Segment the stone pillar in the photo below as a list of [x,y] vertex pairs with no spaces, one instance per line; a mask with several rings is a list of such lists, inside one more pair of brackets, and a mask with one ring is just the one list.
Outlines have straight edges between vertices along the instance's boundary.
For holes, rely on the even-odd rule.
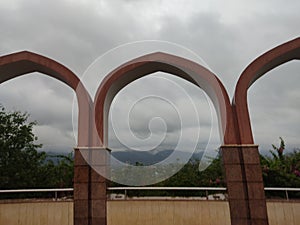
[[90,193],[89,189],[90,173],[90,167],[86,160],[85,160],[88,155],[88,150],[79,150],[79,148],[75,148],[74,161],[74,225],[90,225],[89,220],[90,215],[89,208],[89,197]]
[[109,177],[109,168],[110,152],[107,148],[99,147],[90,148],[90,157],[91,155],[90,162],[91,167],[90,186],[90,192],[91,194],[89,199],[91,206],[91,211],[90,215],[91,225],[106,225],[107,221],[107,208],[106,204],[107,200],[107,179],[105,179]]
[[221,147],[221,151],[223,163],[229,198],[229,202],[231,219],[231,225],[268,225],[268,221],[264,191],[264,187],[262,177],[262,173],[260,165],[258,149],[258,145],[225,145]]
[[242,154],[242,158],[244,166],[245,178],[247,186],[248,201],[249,213],[250,213],[251,225],[268,225],[267,209],[266,204],[266,200],[265,196],[263,180],[258,149],[258,145],[242,145],[240,149]]
[[106,177],[109,176],[108,172],[109,158],[110,154],[110,150],[102,147],[80,147],[75,149],[74,181],[74,225],[106,225],[106,199],[107,201],[106,192],[107,182]]

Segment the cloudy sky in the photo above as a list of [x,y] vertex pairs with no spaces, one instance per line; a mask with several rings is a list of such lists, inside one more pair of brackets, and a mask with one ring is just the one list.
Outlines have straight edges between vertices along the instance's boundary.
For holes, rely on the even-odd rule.
[[[209,67],[221,80],[232,98],[236,82],[243,69],[259,55],[276,46],[300,35],[299,14],[300,2],[296,0],[241,1],[235,0],[226,1],[166,0],[54,0],[48,1],[26,0],[0,0],[0,56],[23,50],[33,51],[57,60],[81,76],[93,97],[96,87],[107,72],[126,59],[156,50],[187,57]],[[111,113],[114,123],[110,125],[110,146],[114,149],[122,149],[126,145],[134,148],[151,149],[161,143],[160,148],[174,148],[182,140],[182,150],[191,149],[196,139],[198,149],[203,148],[211,135],[211,146],[218,146],[218,136],[212,120],[210,103],[201,91],[185,82],[166,74],[157,73],[132,83],[119,93],[112,106]],[[0,103],[10,110],[14,109],[29,112],[32,120],[37,120],[39,125],[34,130],[47,150],[69,151],[77,144],[74,136],[72,114],[77,115],[73,105],[74,92],[65,85],[53,79],[35,73],[0,84]],[[266,76],[258,81],[249,91],[249,101],[255,141],[263,149],[269,149],[272,143],[277,144],[281,135],[286,141],[288,148],[300,147],[300,117],[299,62],[291,62],[272,71]],[[181,92],[173,91],[179,84]],[[99,74],[90,71],[99,70]],[[113,133],[114,128],[117,134]]]

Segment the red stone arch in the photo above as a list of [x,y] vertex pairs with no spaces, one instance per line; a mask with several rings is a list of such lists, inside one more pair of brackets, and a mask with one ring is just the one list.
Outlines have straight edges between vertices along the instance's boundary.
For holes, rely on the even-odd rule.
[[300,38],[295,38],[297,39],[292,40],[270,50],[254,60],[242,73],[240,77],[236,86],[233,104],[235,107],[237,121],[237,125],[239,130],[240,136],[240,143],[245,144],[252,144],[254,143],[251,126],[248,108],[247,96],[247,92],[250,86],[258,79],[263,76],[268,72],[273,69],[289,61],[294,60],[300,60]]
[[26,51],[22,51],[0,57],[0,84],[11,79],[30,73],[35,72],[39,72],[54,78],[64,83],[68,86],[75,91],[77,97],[79,110],[78,133],[78,146],[89,146],[91,142],[88,133],[85,131],[88,131],[89,119],[89,109],[91,109],[92,103],[91,99],[88,93],[79,79],[73,72],[61,64],[49,58],[42,56],[38,54]]
[[[184,79],[196,85],[205,91],[212,101],[217,112],[222,142],[222,150],[225,172],[227,178],[227,187],[230,197],[229,201],[232,224],[235,225],[241,224],[241,220],[236,220],[240,213],[237,212],[237,208],[241,207],[244,209],[243,214],[244,218],[249,222],[249,214],[248,205],[245,192],[240,193],[240,189],[246,190],[246,185],[243,170],[242,160],[240,158],[240,152],[235,150],[239,147],[232,109],[226,90],[219,79],[211,71],[196,63],[183,58],[164,53],[160,52],[142,56],[122,65],[107,75],[99,87],[94,100],[95,108],[94,112],[95,118],[95,123],[99,138],[99,142],[103,150],[107,146],[108,116],[110,106],[113,99],[120,90],[132,81],[152,73],[160,71],[175,75]],[[230,162],[234,160],[233,165]]]
[[216,109],[219,121],[222,143],[229,144],[236,144],[236,136],[234,130],[231,107],[228,95],[224,87],[216,75],[202,66],[196,63],[186,59],[168,54],[159,52],[141,56],[122,65],[107,75],[99,87],[96,94],[94,102],[95,104],[95,122],[100,140],[103,146],[107,146],[107,134],[108,114],[111,102],[117,93],[124,87],[135,80],[142,77],[158,71],[165,72],[182,78],[202,88],[208,95],[212,101]]
[[[155,53],[143,56],[128,62],[113,71],[103,80],[95,96],[95,107],[88,93],[76,75],[58,62],[37,54],[29,52],[21,52],[0,57],[0,83],[31,72],[39,72],[62,81],[74,90],[77,96],[79,107],[79,118],[78,143],[81,153],[87,153],[83,158],[81,154],[75,154],[74,197],[74,224],[106,224],[106,180],[93,171],[84,159],[89,159],[92,166],[94,165],[92,154],[101,155],[107,144],[107,121],[109,107],[115,95],[124,87],[131,82],[146,75],[159,71],[166,72],[178,76],[191,82],[203,89],[211,99],[216,109],[218,116],[223,146],[221,146],[228,192],[231,220],[231,224],[237,225],[244,224],[268,224],[265,199],[257,146],[253,144],[253,140],[247,102],[247,90],[256,80],[272,69],[284,63],[294,59],[300,59],[300,37],[272,49],[259,57],[250,64],[241,75],[236,87],[234,98],[231,106],[225,88],[216,76],[204,67],[186,59],[163,53]],[[106,166],[106,157],[100,158],[102,162],[96,162],[96,166]]]
[[[89,151],[89,147],[93,146],[93,141],[91,133],[94,129],[91,129],[93,119],[91,120],[92,117],[93,103],[88,93],[78,77],[70,70],[61,64],[49,58],[27,51],[23,51],[0,57],[0,84],[11,79],[33,72],[38,72],[56,79],[64,83],[75,91],[77,97],[79,114],[78,121],[78,146],[75,150],[74,179],[74,224],[78,225],[85,224],[90,224],[92,203],[91,199],[90,184],[90,179],[92,171],[87,163]],[[81,149],[87,150],[84,153]],[[99,176],[93,176],[98,179]]]
[[[274,68],[289,61],[296,59],[300,59],[300,38],[296,38],[273,49],[265,53],[253,61],[243,72],[240,77],[236,86],[235,93],[232,104],[239,144],[236,151],[238,151],[240,156],[240,163],[242,166],[242,178],[237,182],[235,181],[231,184],[237,187],[231,190],[239,191],[240,195],[235,204],[233,199],[231,206],[239,207],[241,209],[239,214],[234,214],[234,210],[231,210],[231,219],[233,216],[239,225],[243,221],[247,221],[251,224],[256,224],[256,222],[267,225],[268,223],[267,212],[262,175],[258,150],[258,146],[254,144],[248,108],[247,96],[247,92],[250,86],[258,79]],[[236,162],[228,157],[228,166],[234,165]],[[241,200],[246,203],[247,210],[243,210],[243,203],[237,203]],[[230,152],[224,151],[225,155]],[[228,188],[229,191],[232,188]]]

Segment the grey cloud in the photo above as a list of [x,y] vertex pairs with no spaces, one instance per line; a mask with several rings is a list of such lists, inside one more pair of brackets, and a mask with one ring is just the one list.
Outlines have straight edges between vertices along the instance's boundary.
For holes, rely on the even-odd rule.
[[270,147],[272,143],[277,143],[278,137],[283,136],[289,148],[295,148],[295,146],[299,145],[299,140],[298,138],[300,130],[298,125],[300,122],[299,112],[300,106],[299,85],[299,76],[300,66],[299,62],[292,62],[271,71],[263,78],[257,81],[249,91],[249,105],[254,135],[257,142],[262,144],[263,148]]
[[[220,1],[211,1],[211,7],[195,1],[169,3],[165,1],[125,1],[121,0],[107,1],[42,1],[20,1],[15,4],[11,1],[1,2],[0,15],[1,34],[0,51],[1,55],[25,49],[40,53],[57,60],[81,75],[96,58],[112,48],[131,41],[150,39],[158,39],[176,43],[187,47],[202,57],[223,82],[230,96],[233,97],[234,87],[240,73],[253,59],[265,51],[299,35],[299,1],[284,2],[279,0],[270,2],[253,1],[249,2],[231,1],[225,3]],[[73,92],[65,85],[40,77],[31,79],[28,75],[28,80],[17,80],[13,83],[6,82],[0,86],[0,102],[7,106],[29,112],[40,124],[38,131],[42,141],[48,143],[55,139],[57,143],[73,143],[71,118],[72,110]],[[281,73],[297,73],[299,67],[290,63],[285,70],[276,72],[268,82],[263,84],[263,79],[258,81],[249,91],[249,99],[253,126],[256,140],[266,146],[280,135],[285,136],[294,145],[300,145],[295,134],[299,134],[299,116],[299,92],[297,86],[299,79],[296,74],[287,78]],[[134,114],[132,126],[138,134],[147,134],[147,119],[156,113],[161,113],[169,124],[168,140],[165,144],[173,147],[180,128],[171,121],[177,120],[176,114],[169,113],[164,105],[157,103],[158,112],[143,112],[143,106]],[[179,94],[170,92],[167,84],[144,79],[139,88],[133,89],[124,97],[123,104],[118,105],[116,114],[122,116],[122,107],[126,105],[126,98],[132,99],[138,97],[141,90],[150,90],[154,87],[160,88],[162,94],[183,107],[186,99]],[[205,109],[205,99],[198,89],[188,83],[169,78],[188,90],[199,112],[204,134],[209,133],[210,123],[210,111]],[[189,132],[196,128],[190,117],[190,110],[182,111],[187,118]],[[286,118],[279,125],[280,129],[273,126],[271,121],[278,121],[283,114]],[[112,136],[110,146],[120,146]],[[266,121],[270,121],[270,125],[266,127]],[[274,81],[273,76],[281,77]],[[281,109],[276,108],[278,104],[282,105]],[[287,133],[279,134],[284,129]],[[269,103],[267,112],[265,105]]]
[[127,40],[130,33],[130,28],[135,28],[129,25],[134,23],[131,14],[122,15],[122,9],[118,14],[126,20],[119,20],[115,15],[111,13],[112,8],[103,6],[95,2],[91,4],[63,1],[45,1],[41,5],[39,1],[20,1],[16,9],[10,10],[1,10],[1,17],[4,18],[1,23],[2,34],[1,49],[2,55],[6,51],[14,51],[26,49],[38,52],[49,56],[58,60],[72,68],[81,74],[91,62],[96,57],[113,47]]

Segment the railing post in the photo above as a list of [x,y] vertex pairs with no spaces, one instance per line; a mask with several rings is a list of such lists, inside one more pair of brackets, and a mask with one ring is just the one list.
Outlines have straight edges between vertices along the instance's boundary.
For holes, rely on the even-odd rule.
[[289,190],[285,189],[286,197],[287,201],[289,201],[288,191]]

